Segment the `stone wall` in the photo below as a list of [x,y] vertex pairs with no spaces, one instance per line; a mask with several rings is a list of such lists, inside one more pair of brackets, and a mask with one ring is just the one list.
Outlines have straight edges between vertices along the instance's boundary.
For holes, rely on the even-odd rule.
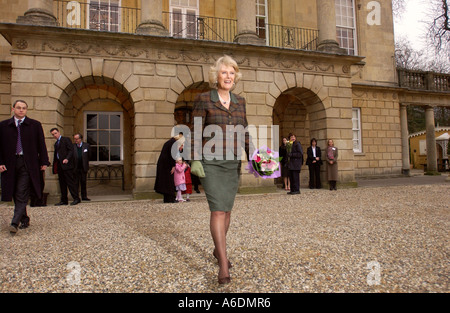
[[353,90],[353,107],[361,109],[362,149],[362,153],[355,154],[354,158],[355,162],[355,176],[373,176],[380,175],[401,174],[402,164],[402,149],[398,93],[395,89],[390,90],[386,90],[368,87],[365,88],[356,86]]

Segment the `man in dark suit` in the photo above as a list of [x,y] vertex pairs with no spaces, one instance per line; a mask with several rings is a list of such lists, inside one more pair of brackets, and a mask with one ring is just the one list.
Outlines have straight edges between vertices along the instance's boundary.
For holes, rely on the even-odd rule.
[[53,174],[58,174],[59,183],[61,191],[61,201],[55,205],[68,205],[68,195],[67,188],[69,191],[74,200],[70,205],[75,205],[81,202],[81,201],[78,195],[78,188],[75,182],[75,161],[73,144],[69,137],[63,137],[57,128],[52,128],[50,131],[52,135],[56,140],[54,151]]
[[87,143],[82,141],[83,137],[80,133],[76,133],[74,136],[75,145],[74,143],[76,174],[75,180],[77,187],[81,186],[81,195],[82,201],[91,201],[87,196],[87,173],[89,169],[89,153],[90,145]]
[[319,189],[321,188],[320,171],[320,166],[323,164],[321,156],[321,150],[319,146],[317,146],[317,140],[314,138],[312,138],[310,147],[307,148],[307,156],[306,165],[308,165],[309,171],[309,188],[312,189],[316,188]]
[[28,227],[30,219],[27,215],[26,207],[32,190],[38,199],[42,197],[41,178],[40,180],[41,171],[45,171],[49,163],[45,139],[41,123],[26,116],[28,107],[27,103],[22,100],[17,100],[13,105],[12,110],[14,117],[0,122],[0,161],[1,183],[1,200],[9,202],[14,198],[14,215],[9,229],[11,234],[16,234],[18,229]]
[[300,175],[301,167],[303,163],[303,150],[300,142],[296,138],[295,134],[289,133],[289,139],[292,143],[292,147],[288,154],[289,161],[288,165],[289,171],[290,185],[291,191],[287,194],[293,195],[300,194]]

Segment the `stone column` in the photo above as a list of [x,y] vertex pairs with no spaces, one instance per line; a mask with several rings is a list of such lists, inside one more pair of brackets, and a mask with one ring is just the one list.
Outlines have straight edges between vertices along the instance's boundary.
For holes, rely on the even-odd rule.
[[263,39],[259,38],[256,32],[256,5],[254,0],[240,0],[236,2],[237,28],[237,34],[234,39],[234,42],[246,44],[250,44],[263,45],[265,44]]
[[435,125],[434,112],[433,107],[429,106],[425,108],[426,136],[427,160],[427,171],[432,172],[437,172],[437,154],[436,150],[435,129]]
[[319,33],[317,50],[320,51],[329,52],[333,53],[346,54],[346,50],[339,47],[339,44],[336,39],[336,21],[335,0],[316,0],[317,8],[317,20]]
[[53,13],[53,0],[28,0],[28,10],[24,14],[24,16],[19,16],[16,21],[19,24],[42,25],[47,26],[57,26],[57,20]]
[[402,174],[409,176],[410,172],[409,150],[409,142],[408,138],[409,134],[408,132],[407,113],[407,106],[405,105],[400,105],[400,119],[401,131],[402,153]]
[[135,33],[162,36],[169,36],[169,32],[164,26],[162,22],[162,0],[141,0],[141,22],[137,28]]

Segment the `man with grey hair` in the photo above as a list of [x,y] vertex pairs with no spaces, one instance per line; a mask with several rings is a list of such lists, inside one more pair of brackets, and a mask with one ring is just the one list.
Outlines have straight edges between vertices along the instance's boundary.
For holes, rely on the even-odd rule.
[[81,197],[82,201],[91,201],[87,196],[87,175],[89,168],[89,154],[90,146],[87,142],[83,142],[83,136],[81,133],[77,133],[73,136],[75,141],[74,145],[75,167],[76,165],[75,178],[75,182],[77,186],[81,187]]

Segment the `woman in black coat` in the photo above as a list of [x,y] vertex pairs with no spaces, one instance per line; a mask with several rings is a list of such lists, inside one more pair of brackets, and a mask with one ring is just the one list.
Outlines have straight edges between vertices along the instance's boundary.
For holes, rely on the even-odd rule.
[[320,171],[320,167],[323,163],[321,157],[321,149],[317,146],[317,142],[315,138],[312,138],[310,147],[307,148],[307,157],[306,164],[309,168],[309,188],[312,189],[316,188],[319,189],[321,188]]
[[292,148],[288,154],[289,162],[288,166],[289,170],[290,188],[291,191],[287,193],[291,195],[300,194],[300,175],[301,167],[303,163],[303,152],[302,148],[301,143],[297,140],[295,134],[289,134],[289,138],[292,143]]
[[175,188],[173,170],[175,166],[175,160],[172,156],[172,145],[177,144],[180,152],[183,149],[184,138],[181,134],[170,139],[164,144],[159,157],[157,164],[157,168],[155,184],[154,189],[157,193],[163,194],[164,198],[164,203],[175,203]]

